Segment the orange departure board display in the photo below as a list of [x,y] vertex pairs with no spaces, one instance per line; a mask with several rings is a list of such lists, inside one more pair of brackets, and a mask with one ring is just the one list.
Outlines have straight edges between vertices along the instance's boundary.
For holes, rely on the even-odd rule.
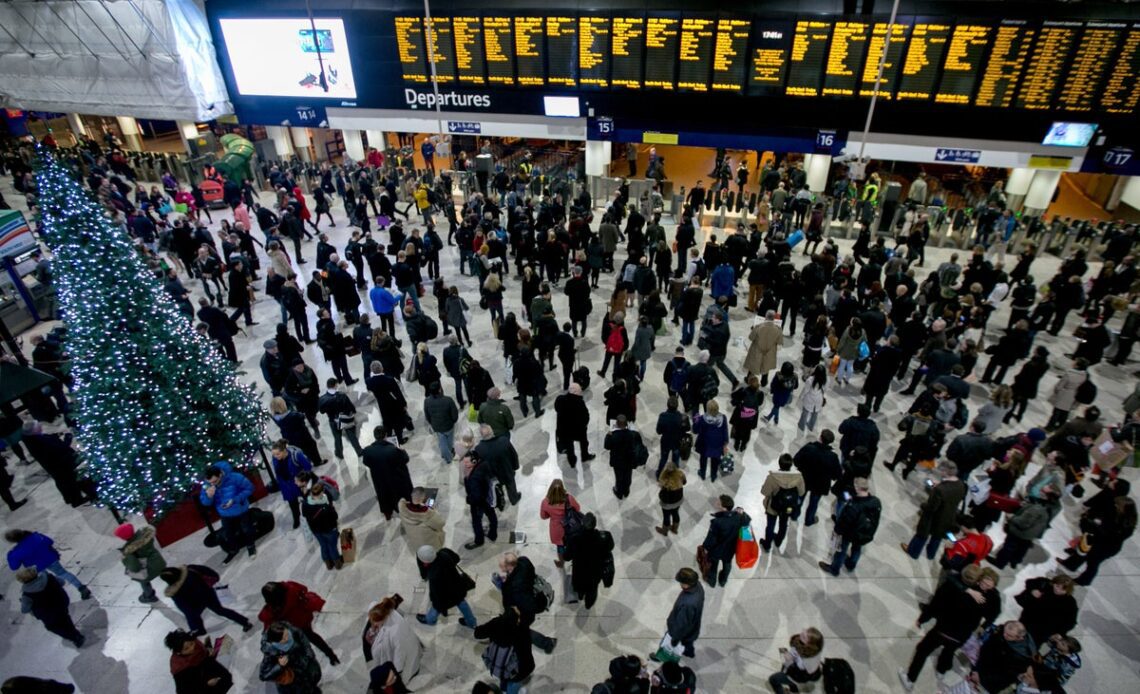
[[483,30],[488,82],[493,85],[516,85],[514,62],[514,44],[511,17],[499,16],[483,16]]
[[573,87],[577,85],[578,52],[577,48],[578,34],[578,24],[576,16],[546,16],[545,32],[547,64],[546,78],[547,84],[566,87]]
[[482,24],[480,18],[457,16],[452,19],[452,29],[455,46],[455,66],[459,84],[482,85],[486,84],[485,74],[486,70]]
[[398,55],[402,68],[404,80],[409,82],[424,83],[429,82],[429,73],[424,40],[423,21],[420,17],[396,17],[395,22],[395,30]]
[[679,42],[680,19],[671,17],[659,17],[651,16],[646,18],[644,83],[646,87],[673,90],[676,86],[676,65]]
[[1074,56],[1055,101],[1055,107],[1075,111],[1092,111],[1096,105],[1100,90],[1106,80],[1110,67],[1129,26],[1123,22],[1087,22],[1078,39]]
[[790,59],[785,94],[793,96],[819,96],[828,43],[832,26],[831,21],[815,21],[801,20],[796,22]]
[[1082,22],[1065,22],[1045,21],[1039,30],[1015,104],[1019,107],[1034,110],[1043,110],[1053,108],[1053,99],[1060,86],[1064,68],[1076,46],[1076,41]]
[[645,39],[645,17],[613,17],[611,27],[611,86],[639,90],[642,86],[642,74]]
[[1026,20],[1004,20],[995,30],[990,53],[985,65],[974,101],[975,106],[1006,108],[1012,105],[1016,88],[1025,71],[1031,49],[1037,30]]
[[715,39],[715,20],[711,18],[693,17],[686,17],[682,20],[679,42],[679,69],[677,85],[679,89],[704,92],[709,90],[709,75],[713,46]]
[[870,23],[854,21],[841,21],[834,24],[825,70],[822,93],[826,96],[854,96],[867,52],[870,32]]
[[946,51],[952,28],[950,24],[916,23],[912,30],[911,37],[901,71],[896,96],[896,100],[932,100],[940,66]]
[[981,69],[982,60],[993,28],[985,25],[961,23],[955,26],[946,52],[942,70],[942,75],[935,98],[936,103],[969,104]]
[[608,17],[594,16],[581,16],[579,20],[578,53],[579,81],[582,86],[597,87],[609,87],[609,80],[611,47],[610,42],[610,21]]
[[1121,40],[1121,48],[1115,61],[1115,66],[1101,91],[1100,106],[1107,113],[1123,114],[1134,113],[1140,103],[1140,23],[1134,23]]
[[739,93],[743,91],[748,59],[748,45],[751,29],[751,22],[744,19],[732,19],[720,18],[717,23],[716,38],[713,51],[711,88],[715,91],[734,91]]
[[424,45],[429,45],[428,58],[434,59],[437,81],[442,84],[450,84],[456,82],[456,73],[452,21],[450,17],[433,17],[431,23],[430,42]]
[[514,21],[514,36],[515,54],[518,84],[526,86],[541,86],[545,84],[544,47],[544,18],[540,16],[515,16]]
[[[889,99],[893,98],[894,88],[910,31],[909,24],[896,24],[891,27],[889,44],[887,40],[889,24],[880,22],[874,25],[868,42],[867,53],[863,68],[859,91],[859,96],[871,96],[875,91],[880,61],[884,62],[882,78],[878,85],[878,98]],[[886,57],[883,61],[883,51],[886,50]]]

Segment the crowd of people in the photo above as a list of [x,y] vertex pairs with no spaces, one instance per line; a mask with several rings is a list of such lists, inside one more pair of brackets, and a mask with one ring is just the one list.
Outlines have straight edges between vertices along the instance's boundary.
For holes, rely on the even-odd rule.
[[[874,237],[865,227],[847,254],[815,219],[827,202],[796,203],[806,186],[799,167],[768,168],[757,220],[718,237],[700,227],[701,200],[692,198],[668,232],[656,192],[633,200],[624,185],[608,201],[531,189],[527,170],[514,173],[506,187],[458,201],[430,173],[369,166],[329,167],[310,196],[284,170],[271,170],[272,204],[249,185],[227,185],[228,210],[215,222],[191,198],[175,211],[182,187],[172,179],[148,190],[93,156],[81,164],[85,182],[198,331],[233,363],[247,357],[279,436],[270,449],[275,484],[297,529],[304,520],[327,571],[341,571],[349,560],[337,508],[342,494],[321,446],[343,461],[346,440],[374,488],[382,523],[398,522],[428,593],[429,609],[407,620],[400,595],[385,596],[367,611],[361,640],[373,692],[404,692],[421,672],[422,642],[415,632],[458,610],[459,625],[487,644],[482,656],[491,680],[474,691],[520,692],[536,670],[535,649],[551,654],[558,640],[535,630],[536,618],[556,605],[555,590],[524,552],[502,552],[493,583],[503,602],[493,618],[480,623],[467,600],[477,583],[462,566],[500,538],[524,492],[525,462],[566,466],[540,501],[556,567],[567,575],[565,600],[590,611],[623,563],[612,533],[632,489],[650,484],[658,490],[663,538],[696,519],[681,512],[693,471],[714,498],[706,535],[692,566],[671,567],[679,588],[655,651],[613,658],[595,692],[692,692],[698,680],[705,591],[725,587],[753,510],[766,518],[760,548],[784,556],[792,523],[831,523],[832,541],[818,567],[833,577],[854,573],[865,552],[885,553],[877,486],[893,475],[922,479],[913,537],[895,537],[912,561],[937,561],[938,587],[917,609],[916,628],[934,620],[898,680],[910,692],[933,651],[940,680],[966,655],[957,692],[1058,692],[1079,666],[1079,591],[1133,534],[1138,514],[1121,469],[1140,430],[1140,388],[1119,404],[1099,395],[1090,366],[1127,363],[1140,309],[1131,226],[1115,230],[1094,270],[1080,248],[1042,283],[1033,274],[1037,249],[1027,243],[1009,271],[979,224],[976,247],[930,268],[911,237],[929,231],[926,215],[914,214],[905,235]],[[232,689],[224,639],[203,641],[206,609],[251,631],[256,623],[218,601],[220,574],[245,549],[252,558],[263,533],[247,470],[223,460],[203,467],[199,502],[221,517],[222,566],[166,564],[151,526],[127,523],[116,528],[125,575],[141,585],[141,603],[157,602],[156,578],[187,623],[166,637],[177,692],[223,692]],[[340,659],[313,625],[326,600],[302,583],[282,578],[263,585],[260,679],[286,693],[319,692],[323,669],[314,648],[335,668]],[[8,560],[22,586],[21,609],[79,648],[88,639],[71,620],[65,580],[90,599],[88,588],[62,566],[51,537],[34,530],[12,529]],[[770,685],[775,692],[804,691],[822,679],[837,692],[855,691],[851,664],[825,653],[822,629],[805,625],[781,651]],[[5,441],[15,456],[43,464],[68,504],[82,505],[97,494],[57,460],[71,439],[54,436],[50,448],[38,422],[4,414]],[[1057,570],[1030,580],[1017,598],[1021,616],[1003,613],[997,585],[1018,567],[1065,508],[1080,509],[1077,532]],[[456,466],[471,528],[448,537],[428,479],[436,464]],[[612,467],[614,504],[591,511],[573,494],[575,470],[600,456]],[[556,461],[514,434],[531,414],[541,419],[552,402]],[[724,478],[740,475],[747,455],[771,466],[755,499],[728,495]],[[794,437],[785,447],[752,434],[778,430],[783,408],[798,409]],[[319,227],[321,218],[350,220],[348,242],[337,247]],[[406,443],[426,430],[437,453],[415,460]],[[1042,397],[1053,407],[1048,420],[1034,421],[1027,405]],[[835,428],[820,426],[821,415],[858,403]],[[379,425],[364,436],[360,409],[378,415]],[[58,373],[67,353],[56,350],[41,361]],[[997,549],[985,531],[1001,521],[1006,531]],[[4,499],[15,512],[11,474],[3,472]],[[20,179],[34,213],[35,180]],[[3,691],[36,691],[17,681]],[[330,214],[337,196],[345,213]]]

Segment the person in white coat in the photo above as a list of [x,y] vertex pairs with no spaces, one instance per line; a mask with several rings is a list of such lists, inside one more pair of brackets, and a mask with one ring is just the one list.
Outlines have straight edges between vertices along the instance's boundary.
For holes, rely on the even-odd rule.
[[810,377],[805,382],[805,387],[800,391],[801,413],[799,420],[798,428],[801,433],[814,431],[819,412],[826,402],[824,394],[827,380],[827,369],[824,365],[820,364],[815,367]]
[[370,608],[364,635],[364,640],[369,649],[366,653],[372,662],[379,664],[391,662],[405,682],[412,680],[419,671],[423,647],[410,624],[396,609],[404,600],[397,594],[382,600]]
[[1046,431],[1052,431],[1060,427],[1067,422],[1071,411],[1076,404],[1077,390],[1089,378],[1088,369],[1088,361],[1083,358],[1076,358],[1073,363],[1072,368],[1065,372],[1055,385],[1049,399],[1053,409],[1050,419],[1044,427]]

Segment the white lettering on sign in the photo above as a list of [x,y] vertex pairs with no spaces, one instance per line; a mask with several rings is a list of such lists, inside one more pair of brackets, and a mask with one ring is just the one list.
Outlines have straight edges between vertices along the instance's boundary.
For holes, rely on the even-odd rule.
[[[491,108],[491,96],[483,94],[464,94],[453,92],[440,92],[438,96],[438,106],[443,107],[460,107]],[[437,104],[436,94],[432,92],[421,92],[411,88],[405,88],[405,101],[413,109],[420,107],[435,108]]]

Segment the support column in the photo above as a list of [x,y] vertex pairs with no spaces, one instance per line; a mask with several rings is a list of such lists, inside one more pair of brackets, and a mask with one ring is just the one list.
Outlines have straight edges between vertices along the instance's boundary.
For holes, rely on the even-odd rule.
[[1040,169],[1035,172],[1029,186],[1025,197],[1024,206],[1026,213],[1038,215],[1044,214],[1051,202],[1060,180],[1062,172],[1057,170]]
[[289,136],[288,128],[283,126],[266,126],[266,132],[270,140],[273,142],[277,158],[283,160],[287,159],[293,152],[292,142]]
[[805,160],[806,184],[810,191],[817,193],[821,193],[825,192],[832,159],[831,155],[825,154],[806,154]]
[[87,130],[79,114],[73,113],[67,113],[67,120],[70,128],[77,142],[81,141],[85,137],[87,136]]
[[1033,180],[1036,170],[1025,168],[1015,168],[1011,170],[1004,189],[1007,196],[1007,206],[1014,210],[1018,210],[1021,206]]
[[312,159],[310,148],[311,144],[308,128],[298,127],[290,129],[291,136],[295,154],[304,162],[310,162]]
[[361,135],[361,131],[353,129],[354,130],[344,130],[342,131],[346,157],[358,162],[364,161],[366,155],[363,142]]
[[198,156],[196,141],[199,133],[196,122],[180,120],[175,122],[187,153],[193,156]]
[[383,153],[387,147],[387,142],[386,135],[383,131],[377,130],[369,129],[364,131],[368,141],[368,147],[374,148]]
[[1119,199],[1122,203],[1126,204],[1135,209],[1140,210],[1140,176],[1130,176],[1124,186]]
[[138,151],[142,151],[142,143],[141,132],[137,122],[133,117],[117,116],[116,119],[122,134],[124,146],[129,150]]

